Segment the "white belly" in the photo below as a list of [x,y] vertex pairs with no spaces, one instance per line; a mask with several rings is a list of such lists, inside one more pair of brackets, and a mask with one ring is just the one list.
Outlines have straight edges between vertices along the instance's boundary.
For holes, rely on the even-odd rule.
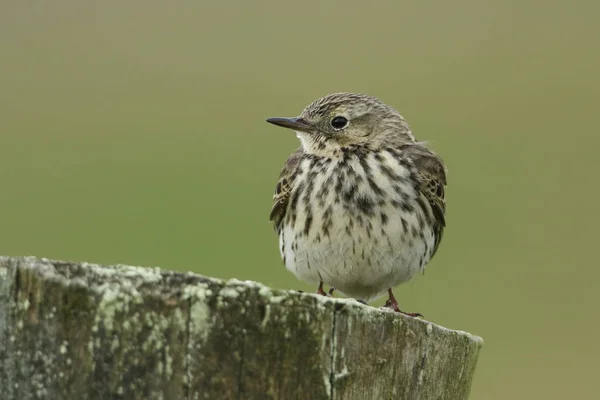
[[[341,186],[344,191],[352,190],[355,195],[371,201],[370,216],[365,214],[355,207],[351,207],[333,189],[337,183],[336,179],[327,179],[327,174],[316,179],[309,203],[312,229],[308,235],[298,228],[306,224],[308,206],[299,206],[294,223],[285,222],[280,233],[280,249],[287,269],[294,273],[299,279],[313,283],[323,282],[354,298],[366,301],[378,297],[388,289],[408,280],[423,269],[430,258],[434,247],[434,235],[432,229],[419,220],[418,213],[424,213],[417,205],[409,212],[397,205],[402,202],[412,202],[418,195],[410,184],[404,183],[401,196],[394,187],[399,183],[387,181],[378,170],[371,171],[384,194],[375,195],[365,179],[353,180],[346,177]],[[326,181],[331,187],[327,194],[319,196],[319,190]],[[365,172],[355,160],[354,170],[358,176]],[[397,172],[408,175],[408,171],[398,166]],[[320,228],[329,221],[326,235]],[[331,173],[334,169],[335,163],[326,170]],[[325,207],[316,207],[321,202]]]

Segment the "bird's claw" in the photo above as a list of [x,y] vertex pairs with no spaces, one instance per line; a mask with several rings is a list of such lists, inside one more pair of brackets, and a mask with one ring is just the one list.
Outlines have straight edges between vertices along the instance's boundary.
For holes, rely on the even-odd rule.
[[423,315],[419,313],[408,313],[401,310],[400,309],[398,305],[397,301],[394,296],[391,289],[388,290],[389,297],[384,306],[385,308],[389,308],[396,312],[415,318],[423,318]]
[[316,293],[327,297],[332,297],[333,293],[334,293],[335,289],[334,287],[331,287],[328,292],[325,292],[323,288],[323,284],[321,281],[320,283]]

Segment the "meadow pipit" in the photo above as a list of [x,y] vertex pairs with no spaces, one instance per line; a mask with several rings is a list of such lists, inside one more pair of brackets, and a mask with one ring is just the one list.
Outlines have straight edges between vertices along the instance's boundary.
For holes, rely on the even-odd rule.
[[418,272],[422,272],[438,248],[445,225],[445,201],[446,169],[442,159],[421,142],[417,142],[404,118],[393,108],[370,96],[351,93],[335,93],[314,101],[297,118],[269,118],[267,122],[294,130],[302,145],[290,156],[282,170],[275,190],[274,203],[270,217],[279,236],[280,250],[285,266],[301,280],[318,284],[318,293],[323,294],[324,283],[364,303],[387,292],[389,296],[386,306],[410,316],[421,316],[416,313],[405,313],[400,310],[392,292],[393,287],[408,280]]

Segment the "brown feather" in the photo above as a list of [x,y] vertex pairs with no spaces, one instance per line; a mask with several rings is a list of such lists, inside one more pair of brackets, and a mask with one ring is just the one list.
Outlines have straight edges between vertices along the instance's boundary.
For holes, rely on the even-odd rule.
[[443,230],[446,225],[445,214],[446,207],[445,196],[445,187],[447,183],[447,171],[441,158],[422,144],[417,143],[406,145],[401,148],[402,154],[408,156],[417,168],[418,172],[419,189],[422,195],[424,196],[431,208],[435,222],[434,227],[434,231],[436,236],[434,248],[434,255],[441,240],[443,234]]
[[273,223],[276,231],[279,231],[285,216],[291,192],[294,185],[294,180],[297,174],[297,169],[304,152],[301,146],[290,156],[284,165],[280,173],[273,198],[273,206],[270,215],[270,219]]

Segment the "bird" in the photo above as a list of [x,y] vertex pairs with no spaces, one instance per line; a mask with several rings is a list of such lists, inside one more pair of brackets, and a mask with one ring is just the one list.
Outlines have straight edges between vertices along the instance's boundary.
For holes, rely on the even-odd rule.
[[[294,131],[301,144],[289,157],[282,168],[276,185],[270,219],[279,238],[279,250],[286,268],[300,280],[318,285],[317,293],[327,296],[336,290],[365,304],[386,294],[388,298],[384,306],[400,313],[414,317],[423,317],[420,313],[402,312],[393,293],[393,288],[420,273],[435,254],[440,244],[446,224],[446,203],[447,169],[442,159],[423,142],[417,141],[404,117],[394,108],[371,96],[357,93],[342,92],[327,95],[312,102],[295,118],[282,117],[268,118],[266,122]],[[323,284],[332,287],[327,294],[324,290]]]

